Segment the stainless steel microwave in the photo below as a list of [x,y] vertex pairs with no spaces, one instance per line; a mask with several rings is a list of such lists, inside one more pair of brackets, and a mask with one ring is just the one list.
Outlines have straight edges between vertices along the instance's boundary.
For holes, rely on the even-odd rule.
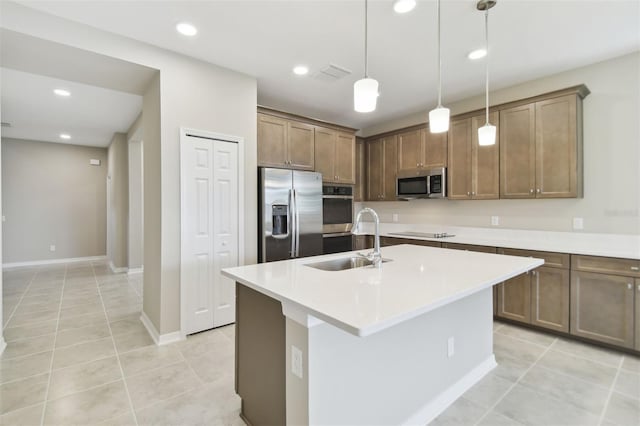
[[399,199],[403,200],[407,200],[419,198],[447,198],[446,190],[447,186],[446,177],[446,168],[442,168],[426,169],[416,169],[409,171],[400,172],[397,176],[396,189],[396,194]]

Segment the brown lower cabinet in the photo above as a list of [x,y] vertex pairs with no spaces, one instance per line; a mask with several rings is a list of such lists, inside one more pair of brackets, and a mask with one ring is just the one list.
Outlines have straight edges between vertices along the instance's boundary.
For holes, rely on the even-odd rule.
[[636,286],[635,307],[635,350],[640,351],[640,279],[636,279],[635,282]]
[[561,332],[569,332],[570,276],[570,255],[561,253],[545,252],[509,249],[499,249],[499,253],[508,255],[544,258],[545,265],[501,283],[497,287],[497,303],[496,316]]
[[441,248],[441,243],[435,241],[421,240],[405,238],[386,237],[382,236],[384,237],[380,237],[380,246],[384,247],[403,244],[409,244],[423,246],[428,246]]
[[369,249],[373,248],[374,242],[374,237],[369,235],[356,235],[354,239],[353,240],[353,250],[360,250]]
[[572,271],[571,288],[571,334],[614,345],[630,348],[634,348],[634,303],[636,298],[635,293],[634,279],[629,277],[578,271]]

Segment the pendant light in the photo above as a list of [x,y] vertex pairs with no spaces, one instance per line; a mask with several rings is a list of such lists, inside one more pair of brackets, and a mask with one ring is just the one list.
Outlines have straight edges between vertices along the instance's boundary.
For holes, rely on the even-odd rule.
[[437,42],[438,46],[438,103],[437,107],[429,112],[429,125],[431,133],[440,133],[448,131],[449,128],[450,110],[442,106],[441,101],[441,93],[442,89],[441,84],[441,31],[440,4],[440,0],[437,0],[437,17],[438,25],[437,23],[438,38]]
[[496,126],[490,124],[489,119],[489,36],[488,25],[489,9],[496,5],[496,0],[480,0],[477,4],[477,10],[484,11],[485,17],[485,38],[486,44],[485,48],[487,52],[486,60],[485,79],[486,103],[485,101],[486,117],[486,121],[484,126],[478,128],[478,144],[482,146],[494,145],[496,141]]
[[365,113],[374,111],[376,108],[378,94],[378,81],[368,77],[368,61],[367,48],[368,36],[367,31],[368,29],[367,24],[368,0],[365,0],[365,38],[364,49],[365,69],[364,78],[359,80],[354,83],[354,107],[355,111]]

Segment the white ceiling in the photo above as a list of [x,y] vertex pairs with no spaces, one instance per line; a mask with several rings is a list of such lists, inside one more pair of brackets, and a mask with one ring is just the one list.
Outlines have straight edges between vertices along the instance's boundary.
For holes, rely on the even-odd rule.
[[[12,127],[2,127],[2,137],[101,147],[107,147],[114,133],[127,131],[142,109],[142,97],[138,95],[122,92],[5,68],[0,68],[2,121],[10,123]],[[57,96],[52,91],[58,87],[71,92],[71,96],[65,98]],[[65,140],[59,138],[59,133],[68,133],[73,138]]]
[[[371,0],[369,7],[369,75],[379,80],[381,93],[377,110],[367,115],[353,112],[352,84],[363,75],[363,23],[364,1],[349,0],[177,1],[48,1],[20,1],[30,7],[159,46],[255,76],[258,80],[258,100],[260,104],[358,128],[362,128],[411,113],[433,108],[436,98],[436,53],[435,0],[419,0],[417,9],[406,15],[396,15],[392,10],[392,0]],[[500,0],[490,14],[492,87],[500,88],[640,50],[640,2],[636,0],[550,0],[546,1]],[[443,33],[443,100],[444,104],[483,93],[484,61],[470,62],[466,57],[468,52],[483,45],[483,15],[475,9],[475,0],[442,0]],[[291,68],[300,63],[309,65],[312,74],[331,62],[348,69],[354,74],[332,83],[292,75]],[[193,22],[200,30],[193,40],[177,34],[174,29],[176,23],[183,20]]]

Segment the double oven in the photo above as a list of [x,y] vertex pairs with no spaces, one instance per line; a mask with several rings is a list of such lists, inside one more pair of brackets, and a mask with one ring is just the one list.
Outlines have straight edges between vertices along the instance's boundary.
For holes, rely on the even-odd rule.
[[353,237],[351,233],[353,217],[353,204],[354,202],[352,186],[329,185],[323,185],[323,195],[322,199],[323,211],[323,254],[351,251],[353,246]]

